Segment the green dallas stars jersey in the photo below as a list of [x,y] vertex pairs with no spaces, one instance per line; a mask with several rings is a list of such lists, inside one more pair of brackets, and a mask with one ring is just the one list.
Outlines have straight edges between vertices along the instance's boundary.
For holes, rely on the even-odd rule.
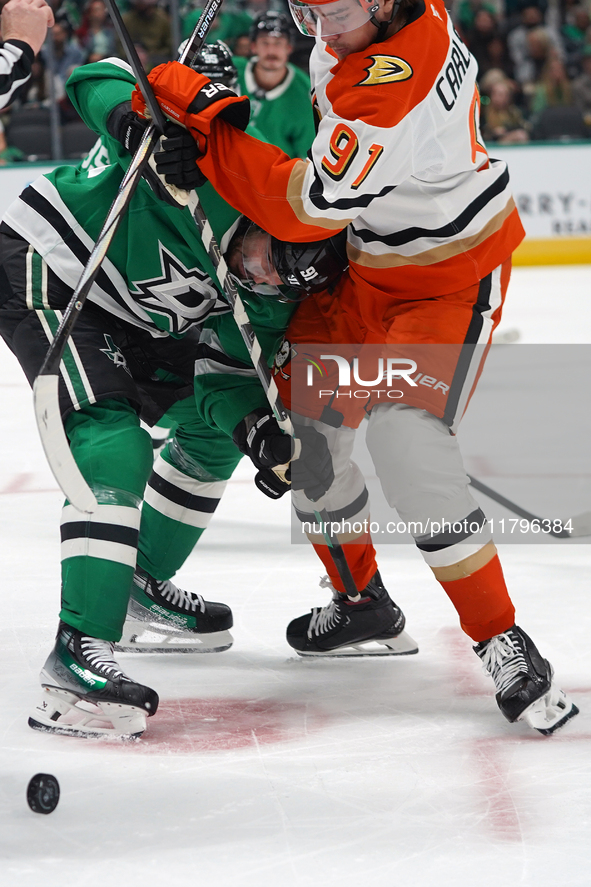
[[[211,314],[227,311],[213,268],[189,210],[170,206],[156,196],[145,181],[141,181],[115,236],[88,299],[120,319],[158,335],[179,335]],[[97,167],[60,167],[33,182],[8,209],[3,221],[30,243],[58,276],[71,288],[75,287],[131,158],[107,130],[107,120],[114,107],[130,98],[136,80],[126,63],[112,59],[76,69],[68,82],[67,91],[74,105],[88,126],[101,135],[111,163]],[[209,188],[204,207],[218,236],[235,220],[237,214]]]

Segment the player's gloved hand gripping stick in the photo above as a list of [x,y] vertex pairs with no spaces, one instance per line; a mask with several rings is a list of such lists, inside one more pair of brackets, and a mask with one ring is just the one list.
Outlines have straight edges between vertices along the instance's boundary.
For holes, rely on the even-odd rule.
[[[128,169],[121,182],[118,192],[70,301],[62,317],[59,327],[34,384],[34,407],[43,447],[51,469],[67,499],[80,511],[92,513],[97,505],[95,496],[83,477],[72,455],[62,422],[59,406],[58,388],[61,361],[71,333],[113,238],[164,128],[165,119],[151,91],[148,106],[153,122],[146,130]],[[189,62],[199,52],[223,0],[209,0],[179,60]],[[135,50],[117,9],[112,0],[106,0],[115,23],[119,22],[118,34],[127,49]]]

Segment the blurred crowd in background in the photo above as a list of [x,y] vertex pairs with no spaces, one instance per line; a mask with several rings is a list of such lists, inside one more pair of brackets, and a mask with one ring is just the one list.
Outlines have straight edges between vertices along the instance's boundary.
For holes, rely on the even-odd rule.
[[[483,137],[487,143],[514,144],[537,140],[567,140],[591,138],[591,0],[456,0],[449,6],[457,30],[478,62]],[[113,56],[125,57],[112,28],[104,0],[52,0],[56,22],[34,64],[33,74],[1,116],[0,163],[47,159],[56,153],[41,137],[43,127],[49,127],[49,113],[57,107],[63,138],[60,143],[61,159],[77,159],[87,152],[96,138],[80,121],[64,90],[67,78],[75,67]],[[146,70],[177,56],[178,44],[192,33],[204,3],[195,0],[119,0],[118,5]],[[209,35],[209,41],[223,40],[236,57],[256,58],[253,26],[261,15],[270,10],[284,13],[290,22],[287,0],[227,0]],[[277,34],[272,38],[284,43],[290,69],[297,68],[299,81],[307,76],[308,61],[313,41],[298,34],[295,27],[287,34]],[[27,139],[26,127],[37,126],[36,137]]]

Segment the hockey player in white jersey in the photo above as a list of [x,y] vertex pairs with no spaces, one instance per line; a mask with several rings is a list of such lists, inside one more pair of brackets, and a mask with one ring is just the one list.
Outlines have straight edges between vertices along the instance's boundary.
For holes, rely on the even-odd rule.
[[[315,241],[347,227],[349,270],[333,294],[303,304],[290,329],[290,342],[347,344],[446,345],[454,355],[445,398],[437,404],[409,400],[393,406],[370,400],[365,406],[376,468],[386,498],[406,522],[442,519],[472,527],[474,514],[478,532],[459,532],[432,539],[414,538],[419,550],[459,614],[460,622],[495,683],[499,708],[509,721],[524,719],[541,732],[552,732],[577,713],[577,708],[553,683],[551,667],[516,621],[498,556],[481,511],[471,494],[454,431],[469,401],[493,331],[499,321],[511,271],[511,255],[524,235],[510,190],[507,164],[490,158],[480,136],[476,63],[455,32],[442,0],[289,0],[299,30],[317,39],[311,58],[311,77],[319,127],[308,160],[291,160],[274,146],[256,146],[232,125],[216,117],[211,102],[211,83],[173,62],[153,70],[149,77],[162,107],[193,132],[202,154],[198,165],[221,195],[264,229],[282,240]],[[361,600],[348,599],[324,544],[314,541],[335,590],[331,605],[295,620],[288,627],[288,642],[304,655],[344,655],[352,644],[351,624],[358,621],[362,645],[371,640],[364,631],[368,611],[379,610],[385,595],[370,538],[344,545]],[[327,508],[340,519],[361,520],[369,508],[362,479],[350,477],[346,443],[337,459],[343,467],[327,497]],[[313,513],[312,504],[299,497],[296,502],[300,514]],[[343,424],[355,427],[361,416],[349,415]]]

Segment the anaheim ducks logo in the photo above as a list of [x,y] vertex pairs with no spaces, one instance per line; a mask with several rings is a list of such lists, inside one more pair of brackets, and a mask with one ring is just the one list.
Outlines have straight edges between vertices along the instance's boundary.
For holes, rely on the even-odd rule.
[[368,76],[357,85],[372,85],[385,84],[403,81],[410,79],[413,75],[413,71],[410,65],[405,61],[398,57],[383,55],[369,56],[371,60],[371,65],[365,69]]
[[272,372],[274,376],[279,375],[286,381],[290,379],[291,375],[287,372],[285,368],[298,354],[294,346],[285,338],[284,338],[275,356]]

